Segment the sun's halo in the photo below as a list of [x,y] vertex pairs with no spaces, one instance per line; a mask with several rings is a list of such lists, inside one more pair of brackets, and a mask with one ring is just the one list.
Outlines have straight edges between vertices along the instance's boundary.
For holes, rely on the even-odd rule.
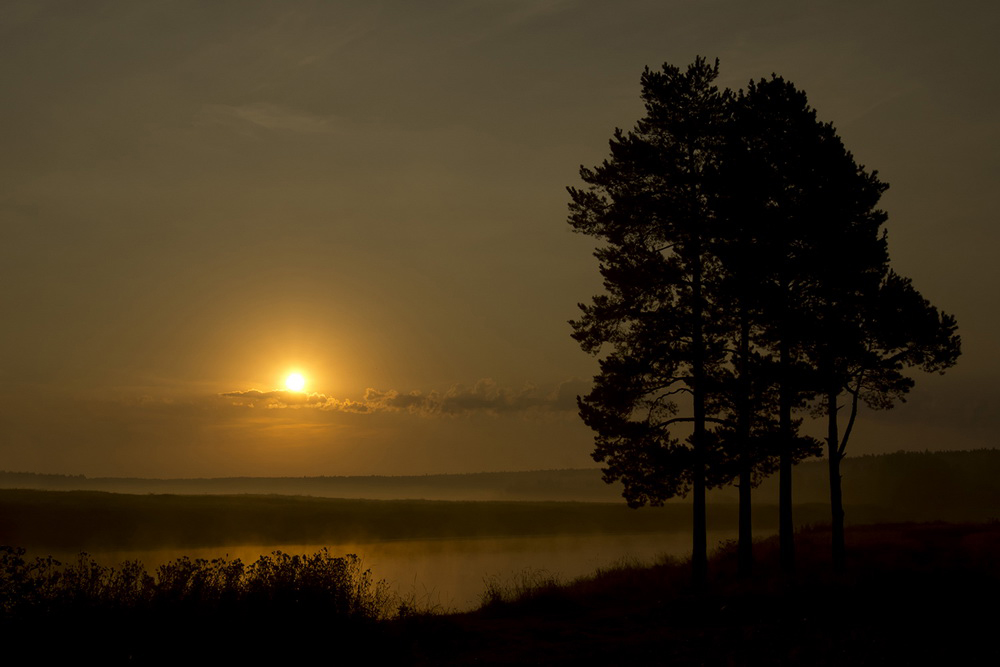
[[300,392],[304,390],[306,382],[304,376],[299,373],[290,373],[285,380],[285,384],[288,389],[295,392]]

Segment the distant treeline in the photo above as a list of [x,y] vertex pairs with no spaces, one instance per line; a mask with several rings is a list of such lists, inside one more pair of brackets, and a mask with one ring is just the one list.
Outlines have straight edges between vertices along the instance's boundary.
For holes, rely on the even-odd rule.
[[[363,476],[280,478],[247,477],[188,479],[97,478],[81,476],[0,472],[0,488],[103,491],[136,494],[263,494],[302,495],[333,498],[614,502],[622,502],[620,485],[605,485],[597,468],[537,471],[413,476]],[[888,509],[895,520],[927,518],[946,520],[989,520],[1000,513],[1000,449],[948,452],[907,452],[846,458],[842,465],[845,498],[850,504]],[[827,503],[829,497],[826,461],[805,461],[795,468],[794,497],[796,504]],[[777,481],[769,478],[754,495],[755,503],[766,505],[777,502]],[[736,502],[736,489],[729,488],[709,493],[709,501],[717,503]]]
[[336,498],[455,500],[489,500],[614,502],[620,497],[620,490],[602,482],[600,470],[595,468],[512,472],[491,472],[413,476],[357,476],[182,478],[167,479],[99,477],[91,478],[81,475],[38,474],[0,471],[0,488],[14,488],[60,490],[89,490],[139,494],[148,493],[193,494],[262,494],[305,495]]
[[[630,510],[624,502],[391,500],[311,497],[302,495],[200,494],[130,494],[88,491],[0,489],[0,544],[58,550],[101,550],[258,544],[340,544],[365,541],[688,531],[690,527],[690,506],[684,502]],[[983,521],[1000,518],[1000,450],[940,453],[904,453],[848,459],[843,470],[848,497],[847,522],[853,524],[899,521]],[[493,482],[479,491],[486,494],[490,488],[515,488],[523,480],[553,479],[578,480],[593,471],[548,471],[544,472],[430,476],[426,478],[314,478],[282,480],[295,489],[295,482],[384,480],[383,491],[404,488],[415,479],[440,482],[445,492],[456,493],[474,480]],[[797,525],[829,523],[829,507],[825,500],[825,462],[800,464],[796,473]],[[709,528],[717,530],[736,530],[737,510],[728,491],[717,493],[709,507]],[[753,519],[756,531],[773,531],[777,528],[776,490],[766,486],[757,493]]]
[[[1000,518],[1000,449],[983,449],[970,451],[940,452],[906,452],[845,458],[841,466],[847,523],[860,523],[857,516],[857,507],[877,508],[884,521],[911,521],[932,520],[955,521],[983,521]],[[829,504],[829,480],[826,460],[804,462],[794,469],[793,496],[796,504]],[[754,494],[755,502],[776,502],[778,494],[778,478],[768,478]],[[718,503],[726,498],[736,501],[736,489],[727,489],[711,497]]]

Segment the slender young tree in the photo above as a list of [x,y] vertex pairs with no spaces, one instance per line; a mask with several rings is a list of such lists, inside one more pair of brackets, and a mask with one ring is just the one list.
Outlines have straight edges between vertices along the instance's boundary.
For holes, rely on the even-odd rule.
[[[659,504],[671,496],[693,494],[692,572],[696,585],[704,582],[707,568],[706,489],[716,441],[707,425],[712,419],[709,379],[721,363],[723,354],[715,298],[718,262],[711,252],[715,214],[706,176],[718,159],[730,93],[717,89],[718,61],[712,66],[700,57],[684,71],[666,64],[660,72],[647,69],[642,76],[642,95],[647,113],[628,134],[617,129],[610,143],[611,157],[594,169],[580,168],[587,189],[568,188],[571,198],[569,222],[576,231],[599,238],[604,243],[596,252],[607,293],[595,297],[590,305],[580,305],[584,315],[572,323],[575,337],[586,351],[597,354],[610,345],[591,393],[578,399],[583,420],[596,432],[594,458],[604,464],[605,481],[622,480],[629,505]],[[691,428],[686,438],[675,434],[683,424]]]
[[[876,206],[888,186],[856,163],[852,155],[845,148],[831,125],[823,125],[825,141],[813,147],[811,154],[816,167],[811,175],[811,200],[816,204],[816,243],[810,265],[810,280],[802,306],[810,314],[812,325],[802,349],[814,368],[815,402],[827,420],[827,450],[830,486],[833,559],[836,569],[842,569],[844,560],[843,513],[839,466],[857,411],[857,402],[853,403],[848,429],[842,441],[838,429],[838,397],[850,384],[852,376],[857,382],[865,382],[865,368],[876,365],[874,328],[883,317],[879,312],[884,288],[891,289],[885,282],[889,267],[888,245],[883,226],[888,216]],[[885,384],[886,393],[893,390]]]
[[[735,124],[747,138],[735,153],[744,182],[742,201],[758,214],[756,255],[771,267],[771,275],[760,281],[764,311],[779,370],[779,417],[782,445],[780,471],[780,535],[782,564],[787,571],[794,567],[790,471],[795,455],[791,410],[810,399],[818,403],[826,416],[834,563],[841,570],[845,561],[840,465],[856,418],[859,400],[874,408],[888,408],[914,384],[904,372],[906,366],[941,372],[955,363],[960,347],[953,318],[938,313],[904,280],[890,271],[887,239],[883,228],[887,215],[876,207],[887,186],[856,163],[831,124],[818,122],[803,93],[778,76],[752,84],[736,103]],[[850,395],[850,416],[842,438],[838,426],[840,395]]]
[[[910,369],[942,373],[957,362],[961,346],[954,317],[940,312],[914,289],[910,280],[887,270],[875,290],[861,295],[847,313],[846,300],[825,303],[826,320],[852,321],[854,325],[848,332],[842,327],[830,327],[825,338],[819,340],[819,353],[825,389],[821,406],[827,420],[827,441],[831,503],[832,560],[836,571],[844,571],[847,558],[844,531],[844,514],[840,468],[862,402],[874,409],[891,409],[897,401],[902,401],[916,382],[907,374]],[[849,406],[846,425],[841,436],[838,419],[844,406],[839,401],[843,395]],[[842,335],[831,335],[836,330]]]

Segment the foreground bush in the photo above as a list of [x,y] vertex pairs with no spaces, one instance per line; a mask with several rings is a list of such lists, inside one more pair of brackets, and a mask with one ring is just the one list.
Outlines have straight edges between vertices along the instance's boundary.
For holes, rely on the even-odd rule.
[[278,551],[245,565],[241,560],[180,558],[149,572],[137,561],[126,562],[117,567],[105,567],[84,553],[73,563],[64,564],[50,557],[27,559],[22,548],[0,547],[0,661],[30,661],[48,664],[87,657],[101,664],[203,664],[237,660],[251,665],[306,657],[315,646],[332,645],[339,659],[352,660],[372,651],[380,620],[396,615],[396,602],[385,581],[376,581],[355,555],[333,557],[324,549],[312,555],[292,555]]

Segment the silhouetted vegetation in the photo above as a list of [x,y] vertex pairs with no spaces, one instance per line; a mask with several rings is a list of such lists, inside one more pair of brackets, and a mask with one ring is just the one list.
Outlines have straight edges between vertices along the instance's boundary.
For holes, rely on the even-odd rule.
[[178,559],[149,574],[136,562],[109,569],[84,556],[64,566],[48,558],[28,559],[20,549],[0,548],[0,656],[44,665],[55,660],[98,660],[101,664],[262,663],[328,657],[330,661],[424,665],[581,664],[759,665],[936,664],[991,664],[1000,658],[1000,647],[994,641],[993,616],[980,603],[1000,595],[1000,522],[981,524],[886,524],[848,528],[847,539],[857,557],[847,576],[829,568],[829,528],[808,529],[797,533],[798,572],[791,578],[781,571],[776,537],[759,543],[755,577],[739,577],[736,543],[715,554],[705,588],[692,588],[689,561],[668,559],[654,565],[622,564],[564,584],[552,573],[533,571],[486,582],[480,610],[459,614],[432,614],[396,600],[352,556],[334,557],[323,551],[307,557],[276,553],[251,563]]
[[[602,463],[606,482],[622,481],[628,505],[658,504],[677,495],[693,495],[692,568],[695,581],[704,581],[706,560],[706,488],[737,482],[741,488],[741,568],[748,574],[751,564],[750,487],[778,468],[781,560],[787,572],[794,568],[792,464],[820,450],[818,441],[799,435],[795,411],[809,408],[826,415],[834,563],[844,563],[843,514],[839,466],[861,401],[876,409],[889,408],[913,386],[909,368],[941,372],[955,364],[961,348],[954,318],[936,311],[907,280],[890,271],[884,212],[875,208],[887,186],[854,160],[830,123],[819,123],[804,94],[779,76],[753,83],[737,94],[714,85],[720,68],[699,58],[684,71],[666,63],[661,71],[645,70],[641,82],[646,112],[631,132],[614,131],[610,157],[595,168],[580,167],[586,189],[570,188],[570,225],[602,243],[595,252],[605,287],[573,322],[573,336],[587,353],[604,354],[591,393],[579,398],[580,416],[595,433],[594,459]],[[849,397],[848,424],[842,435],[837,424],[841,397]]]
[[167,608],[223,609],[233,606],[263,606],[274,610],[297,607],[322,608],[327,614],[341,618],[374,619],[388,617],[391,600],[384,582],[374,582],[370,571],[363,569],[356,555],[332,557],[325,548],[311,555],[292,555],[276,551],[249,564],[223,558],[210,560],[182,558],[160,566],[151,576],[138,561],[128,561],[117,567],[102,566],[84,552],[76,562],[64,564],[50,557],[25,558],[25,549],[3,546],[0,551],[0,609],[7,618],[40,613],[58,613],[96,609],[130,612]]
[[[75,562],[64,564],[50,557],[26,558],[22,548],[0,547],[0,626],[4,630],[4,654],[43,660],[88,654],[115,662],[165,663],[185,657],[199,663],[213,655],[220,659],[300,654],[292,638],[300,632],[322,629],[324,633],[364,633],[364,628],[398,613],[398,603],[385,582],[376,581],[355,555],[333,557],[324,549],[310,555],[292,555],[278,551],[246,564],[237,559],[193,560],[185,557],[160,566],[150,575],[138,561],[126,562],[115,568],[101,565],[84,553]],[[344,651],[351,656],[359,647],[346,646]],[[48,634],[59,640],[44,642]]]

